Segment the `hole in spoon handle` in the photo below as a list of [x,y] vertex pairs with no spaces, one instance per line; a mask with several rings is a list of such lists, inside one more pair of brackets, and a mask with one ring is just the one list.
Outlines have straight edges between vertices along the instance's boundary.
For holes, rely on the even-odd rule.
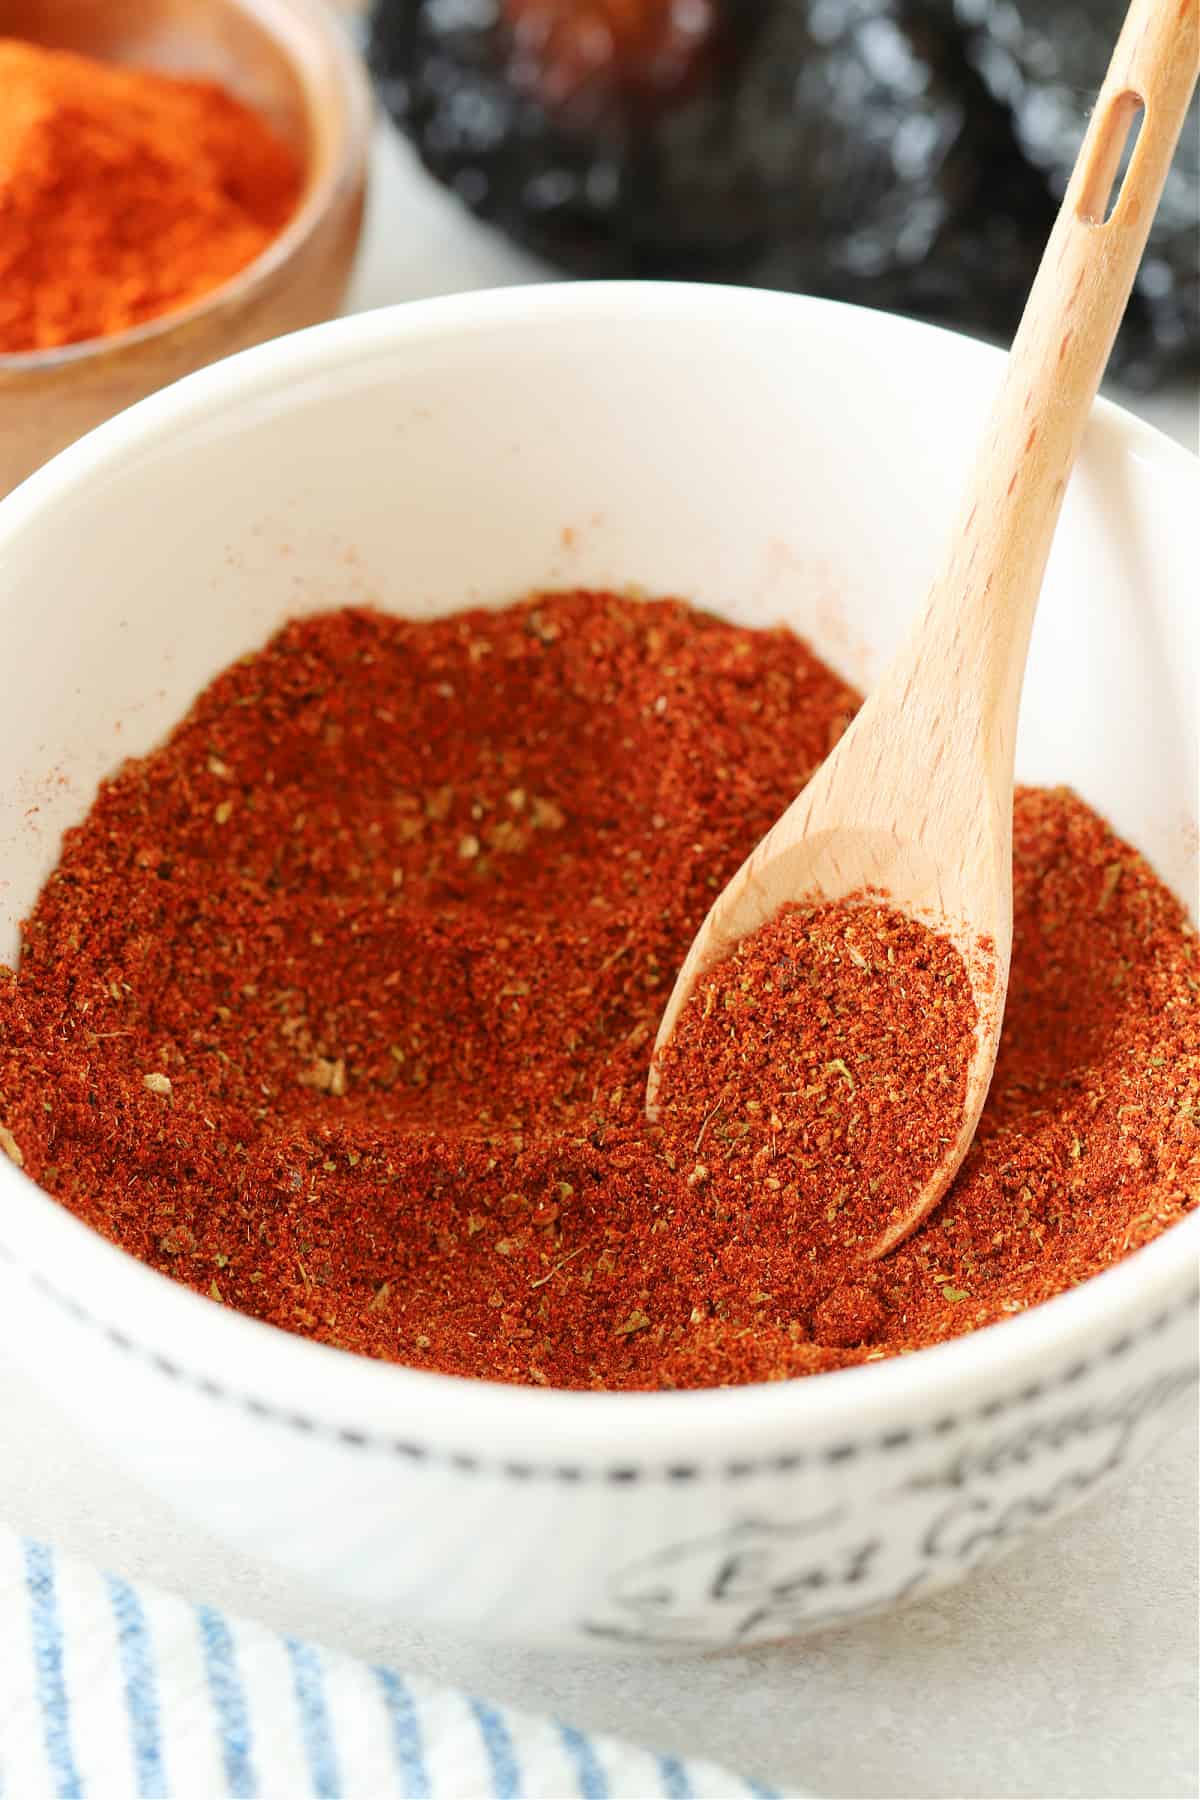
[[1088,226],[1104,226],[1116,211],[1146,109],[1142,96],[1132,89],[1125,89],[1108,101],[1106,113],[1096,133],[1076,208],[1077,217]]

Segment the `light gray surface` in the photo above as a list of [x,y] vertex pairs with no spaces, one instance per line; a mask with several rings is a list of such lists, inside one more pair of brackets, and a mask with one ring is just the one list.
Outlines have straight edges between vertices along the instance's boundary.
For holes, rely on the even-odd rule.
[[178,1520],[77,1439],[60,1414],[48,1411],[16,1370],[0,1361],[0,1520],[104,1564],[356,1653],[652,1744],[712,1758],[815,1794],[912,1800],[1030,1795],[1043,1800],[1186,1800],[1197,1792],[1197,1433],[1185,1427],[1119,1487],[966,1584],[905,1611],[789,1646],[738,1655],[655,1662],[488,1649],[430,1637],[404,1624],[356,1616],[287,1578],[245,1561]]
[[[1037,1796],[1041,1800],[1188,1800],[1198,1791],[1197,1433],[1181,1429],[1118,1488],[968,1584],[907,1611],[785,1648],[676,1662],[602,1661],[454,1644],[396,1623],[355,1616],[277,1573],[250,1564],[174,1518],[77,1437],[17,1369],[0,1358],[0,1520],[114,1568],[357,1653],[662,1746],[716,1759],[827,1796],[877,1796],[897,1800]],[[372,229],[352,299],[357,306],[529,277],[533,267],[471,224],[416,174],[400,148],[381,134]],[[1194,448],[1196,412],[1191,397],[1173,396],[1145,410]]]

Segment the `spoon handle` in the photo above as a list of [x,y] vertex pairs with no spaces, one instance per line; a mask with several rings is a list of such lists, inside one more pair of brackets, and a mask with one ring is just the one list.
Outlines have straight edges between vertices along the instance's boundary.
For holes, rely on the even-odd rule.
[[[1198,0],[1133,0],[1021,320],[954,534],[919,628],[924,634],[938,622],[961,662],[959,693],[983,705],[984,743],[997,771],[1010,775],[1023,671],[1039,590],[1068,479],[1136,274],[1197,77]],[[1142,127],[1110,214],[1110,196],[1128,134],[1140,111]]]

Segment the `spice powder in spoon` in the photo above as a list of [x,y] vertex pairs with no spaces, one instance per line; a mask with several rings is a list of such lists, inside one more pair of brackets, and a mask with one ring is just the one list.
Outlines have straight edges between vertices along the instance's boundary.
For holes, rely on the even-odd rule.
[[863,1255],[956,1121],[974,1012],[963,968],[948,943],[878,903],[783,913],[704,980],[680,1021],[658,1125],[642,1116],[650,1046],[676,970],[713,896],[840,736],[858,697],[787,630],[744,630],[676,603],[578,591],[422,623],[351,609],[299,620],[213,681],[166,743],[106,781],[25,924],[19,970],[0,983],[0,1146],[67,1207],[132,1254],[220,1303],[344,1349],[456,1374],[569,1387],[696,1387],[798,1376],[903,1352],[993,1323],[1077,1284],[1158,1234],[1194,1206],[1200,1184],[1200,956],[1181,906],[1140,856],[1067,790],[1018,792],[1015,813],[1015,943],[1004,1041],[977,1139],[948,1197],[914,1238],[877,1264]]

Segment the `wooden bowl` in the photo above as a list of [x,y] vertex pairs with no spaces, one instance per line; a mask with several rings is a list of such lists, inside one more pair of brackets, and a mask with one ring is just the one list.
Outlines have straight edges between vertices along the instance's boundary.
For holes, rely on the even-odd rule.
[[328,318],[339,309],[361,233],[371,106],[366,78],[342,27],[321,0],[72,0],[0,0],[0,34],[78,51],[105,60],[216,80],[267,119],[305,158],[308,179],[293,220],[265,251],[230,281],[190,305],[124,333],[49,350],[0,356],[0,497],[63,447],[114,413],[178,378],[243,348]]

